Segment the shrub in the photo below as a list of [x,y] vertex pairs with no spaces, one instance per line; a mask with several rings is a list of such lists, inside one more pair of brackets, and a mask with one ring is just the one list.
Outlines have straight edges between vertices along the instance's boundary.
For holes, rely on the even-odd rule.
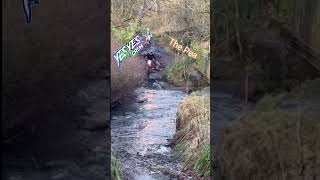
[[[146,70],[146,66],[144,60],[139,56],[132,57],[127,59],[118,67],[116,60],[111,55],[111,86],[112,102],[118,101],[119,100],[124,97],[129,93],[136,87],[142,84],[146,78],[147,74]],[[112,39],[112,50],[111,52],[113,53],[120,47],[118,42],[116,39]]]
[[176,59],[175,60],[171,65],[167,66],[166,71],[166,79],[170,82],[174,84],[179,86],[183,86],[187,84],[188,82],[188,71],[189,73],[192,69],[193,62],[191,58],[181,57],[180,57]]

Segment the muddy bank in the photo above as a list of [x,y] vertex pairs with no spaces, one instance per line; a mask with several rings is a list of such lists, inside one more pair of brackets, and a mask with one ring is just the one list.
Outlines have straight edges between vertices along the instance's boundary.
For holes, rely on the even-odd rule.
[[132,99],[131,94],[132,90],[142,85],[146,81],[147,77],[147,68],[144,60],[142,56],[140,55],[126,59],[118,66],[116,59],[112,56],[118,49],[122,47],[122,43],[116,39],[112,39],[111,44],[112,44],[111,53],[111,80],[111,89],[112,97],[111,102],[113,106],[119,105],[128,100]]

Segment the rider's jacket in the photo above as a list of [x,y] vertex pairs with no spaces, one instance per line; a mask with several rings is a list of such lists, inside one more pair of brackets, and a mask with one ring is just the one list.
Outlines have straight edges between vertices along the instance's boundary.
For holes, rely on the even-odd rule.
[[154,58],[156,57],[152,54],[147,54],[146,56],[148,60],[156,59]]

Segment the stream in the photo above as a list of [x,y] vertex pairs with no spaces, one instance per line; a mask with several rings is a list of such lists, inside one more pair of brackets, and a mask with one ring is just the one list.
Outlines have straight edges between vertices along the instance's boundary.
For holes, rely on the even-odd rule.
[[113,111],[111,120],[112,130],[112,150],[116,150],[113,152],[121,162],[124,175],[124,179],[133,179],[140,180],[157,179],[161,180],[170,179],[176,179],[180,173],[181,165],[175,156],[174,151],[169,145],[174,136],[176,128],[176,123],[175,123],[177,107],[186,95],[184,92],[176,90],[158,89],[147,87],[138,88],[134,93],[137,98],[130,108]]

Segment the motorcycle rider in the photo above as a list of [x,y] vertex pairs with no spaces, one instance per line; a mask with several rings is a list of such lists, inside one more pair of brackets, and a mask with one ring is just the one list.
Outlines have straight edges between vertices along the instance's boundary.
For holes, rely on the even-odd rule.
[[152,52],[149,52],[146,56],[147,65],[148,69],[148,73],[149,75],[154,68],[155,70],[155,65],[157,65],[156,61],[155,61],[156,59]]

